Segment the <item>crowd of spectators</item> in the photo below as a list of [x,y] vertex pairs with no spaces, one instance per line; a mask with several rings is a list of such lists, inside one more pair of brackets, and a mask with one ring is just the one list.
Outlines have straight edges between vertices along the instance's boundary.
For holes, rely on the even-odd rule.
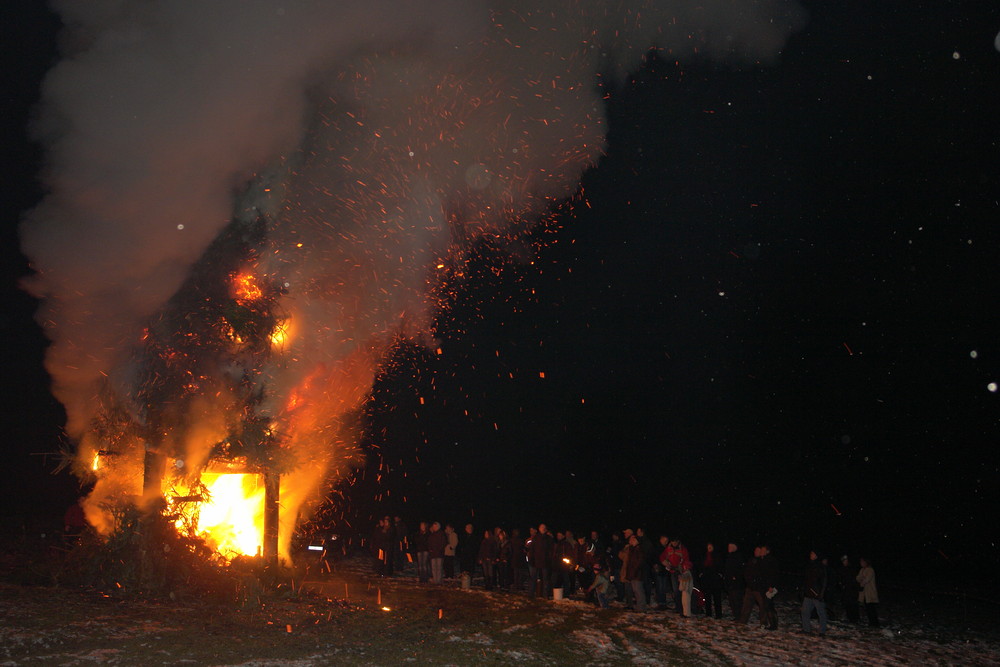
[[[366,544],[379,576],[389,576],[412,567],[421,583],[440,585],[457,579],[463,588],[482,586],[485,590],[518,593],[549,599],[577,598],[604,608],[614,605],[641,611],[667,611],[690,617],[698,614],[722,620],[724,599],[731,619],[745,625],[753,618],[767,629],[777,629],[778,619],[774,602],[783,573],[767,542],[756,544],[748,558],[734,541],[719,549],[710,541],[693,553],[679,538],[661,535],[654,541],[643,528],[625,529],[606,536],[597,531],[577,535],[569,530],[552,531],[544,524],[522,530],[500,528],[478,531],[470,522],[457,531],[453,525],[423,521],[411,532],[400,517],[382,517]],[[818,634],[826,634],[828,619],[835,609],[849,623],[860,624],[863,608],[869,627],[878,627],[878,596],[874,569],[865,557],[855,563],[845,554],[834,563],[815,550],[798,567],[798,583],[785,593],[801,599],[801,631],[812,632],[812,618],[819,619]]]

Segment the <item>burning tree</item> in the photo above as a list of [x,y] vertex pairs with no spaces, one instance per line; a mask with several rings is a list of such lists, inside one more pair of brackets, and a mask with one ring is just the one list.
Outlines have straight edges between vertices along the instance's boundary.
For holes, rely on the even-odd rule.
[[264,215],[248,220],[237,217],[209,247],[184,284],[154,321],[145,328],[133,352],[132,395],[122,395],[107,383],[86,444],[94,453],[80,460],[90,460],[101,505],[90,510],[96,524],[109,533],[122,528],[123,512],[116,500],[139,498],[138,505],[167,514],[184,534],[203,537],[212,548],[225,556],[258,555],[271,562],[278,555],[278,538],[280,478],[296,466],[296,458],[284,444],[275,417],[262,409],[267,389],[260,381],[266,363],[283,351],[289,333],[290,321],[277,305],[283,287],[257,269],[269,225]]

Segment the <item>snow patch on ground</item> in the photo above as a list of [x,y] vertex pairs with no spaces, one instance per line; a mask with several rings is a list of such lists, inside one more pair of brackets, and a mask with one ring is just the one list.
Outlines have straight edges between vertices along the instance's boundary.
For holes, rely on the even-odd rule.
[[507,634],[508,634],[522,630],[529,629],[529,626],[525,624],[517,624],[506,627],[500,631]]
[[480,645],[493,645],[493,639],[486,635],[480,632],[481,633],[475,633],[467,637],[463,637],[453,634],[447,637],[444,641],[451,642],[461,642],[472,643]]
[[623,654],[622,650],[616,645],[613,639],[604,632],[596,629],[589,628],[573,631],[570,636],[577,644],[581,645],[583,651],[595,659],[601,660],[621,657]]

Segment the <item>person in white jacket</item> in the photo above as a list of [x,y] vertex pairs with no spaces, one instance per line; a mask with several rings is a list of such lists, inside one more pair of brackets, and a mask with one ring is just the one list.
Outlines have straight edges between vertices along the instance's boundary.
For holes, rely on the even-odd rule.
[[859,602],[865,609],[868,619],[870,627],[875,628],[880,627],[878,616],[878,605],[879,601],[876,583],[876,575],[874,570],[869,561],[865,558],[859,558],[861,568],[856,578],[858,584],[861,589],[858,595]]

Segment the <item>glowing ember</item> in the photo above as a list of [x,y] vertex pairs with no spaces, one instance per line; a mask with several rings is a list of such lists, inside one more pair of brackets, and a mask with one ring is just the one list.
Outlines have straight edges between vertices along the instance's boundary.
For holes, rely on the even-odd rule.
[[250,273],[242,273],[234,276],[233,282],[236,299],[238,303],[243,304],[261,299],[263,295],[263,291],[258,284],[255,276]]

